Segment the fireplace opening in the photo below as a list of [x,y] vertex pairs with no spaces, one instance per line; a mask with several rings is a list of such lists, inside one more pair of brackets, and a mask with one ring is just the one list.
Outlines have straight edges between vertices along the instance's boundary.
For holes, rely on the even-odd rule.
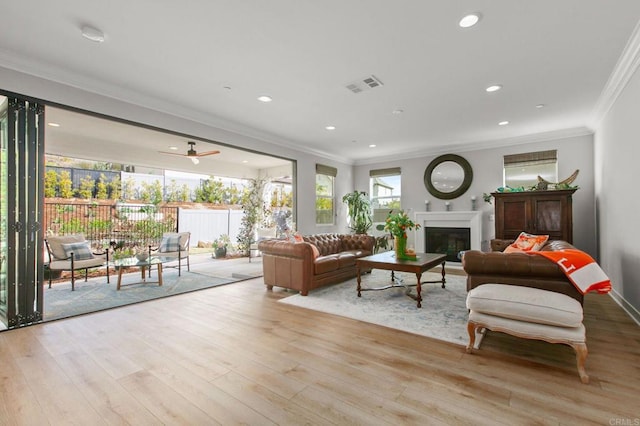
[[458,252],[471,249],[470,242],[470,228],[438,227],[425,227],[425,252],[430,253],[446,254],[446,261],[459,262]]

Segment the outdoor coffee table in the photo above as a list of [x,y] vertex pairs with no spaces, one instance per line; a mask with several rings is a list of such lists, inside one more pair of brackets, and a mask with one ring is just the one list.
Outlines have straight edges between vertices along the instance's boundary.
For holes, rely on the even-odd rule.
[[[139,260],[135,257],[130,257],[116,260],[113,262],[115,269],[118,273],[117,290],[120,290],[121,286],[122,276],[124,269],[128,267],[139,267],[141,271],[142,280],[141,282],[147,283],[156,282],[162,287],[162,264],[165,263],[177,260],[173,257],[163,256],[151,256],[144,260]],[[146,281],[146,270],[154,265],[157,266],[158,281]]]
[[[428,283],[441,283],[443,288],[445,288],[445,263],[446,255],[434,253],[416,253],[417,260],[397,260],[394,251],[386,252],[360,258],[356,260],[357,274],[357,296],[361,297],[361,291],[370,291],[383,290],[395,287],[405,287],[416,286],[416,296],[406,293],[417,301],[417,307],[421,309],[421,284]],[[391,284],[383,287],[371,288],[361,288],[361,270],[367,269],[380,269],[392,271]],[[422,273],[438,265],[442,264],[442,280],[426,281],[421,282]],[[394,271],[415,273],[417,280],[416,284],[405,284],[400,281],[395,280]]]

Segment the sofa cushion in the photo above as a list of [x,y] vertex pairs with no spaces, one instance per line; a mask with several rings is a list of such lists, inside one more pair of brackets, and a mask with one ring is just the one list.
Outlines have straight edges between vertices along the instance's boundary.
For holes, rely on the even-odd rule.
[[356,257],[354,253],[350,252],[343,252],[338,254],[339,268],[351,267],[355,267],[356,261]]
[[474,311],[496,316],[534,323],[565,327],[577,327],[582,323],[583,317],[582,305],[576,300],[566,295],[550,291],[514,285],[502,284],[483,284],[469,291],[467,298],[467,308]]
[[324,274],[325,273],[334,271],[339,269],[339,260],[338,255],[330,255],[326,256],[321,256],[315,259],[314,264],[314,270],[316,275]]
[[518,252],[539,251],[548,239],[550,237],[547,235],[535,235],[521,232],[514,242],[510,245],[504,250],[505,253]]

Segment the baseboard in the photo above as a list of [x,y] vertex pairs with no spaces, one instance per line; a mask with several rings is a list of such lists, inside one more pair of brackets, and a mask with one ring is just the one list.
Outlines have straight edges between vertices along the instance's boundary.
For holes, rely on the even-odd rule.
[[640,312],[632,305],[627,301],[613,288],[609,294],[612,299],[619,305],[620,305],[625,312],[640,326]]

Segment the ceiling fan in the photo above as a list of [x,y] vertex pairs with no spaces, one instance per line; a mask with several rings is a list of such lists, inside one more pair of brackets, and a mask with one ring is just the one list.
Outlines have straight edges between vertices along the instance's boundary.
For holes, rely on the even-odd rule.
[[186,154],[182,154],[173,152],[158,151],[163,154],[182,156],[190,158],[194,164],[199,164],[199,157],[209,156],[210,155],[219,154],[220,152],[219,150],[215,150],[199,153],[195,150],[195,146],[196,142],[190,141],[187,142],[190,146]]

